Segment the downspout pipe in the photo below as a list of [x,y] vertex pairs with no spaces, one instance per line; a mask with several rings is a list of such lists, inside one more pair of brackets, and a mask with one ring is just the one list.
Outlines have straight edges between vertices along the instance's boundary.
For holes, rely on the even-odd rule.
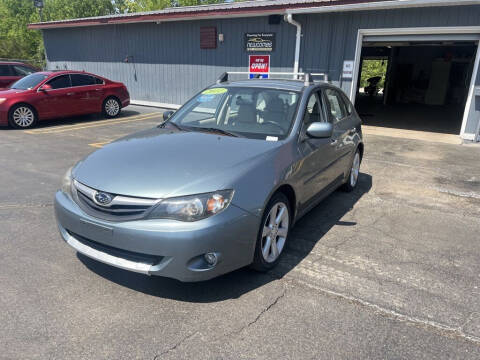
[[293,78],[296,79],[298,78],[299,68],[300,47],[301,41],[301,33],[302,27],[300,23],[294,20],[293,19],[292,14],[288,14],[284,15],[284,21],[285,21],[295,26],[297,30],[296,33],[295,51],[293,72],[294,72]]

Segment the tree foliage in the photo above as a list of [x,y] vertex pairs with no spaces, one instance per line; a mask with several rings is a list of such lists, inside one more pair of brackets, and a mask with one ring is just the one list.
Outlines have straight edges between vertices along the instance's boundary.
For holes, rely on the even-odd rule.
[[[30,59],[39,62],[43,61],[44,55],[43,43],[40,30],[27,30],[27,24],[40,21],[39,11],[33,6],[33,0],[0,0],[0,58],[21,59]],[[156,10],[168,7],[179,6],[199,5],[211,3],[219,3],[224,1],[218,0],[44,0],[44,6],[42,20],[49,21],[107,15],[112,14]]]
[[387,60],[370,60],[364,59],[362,66],[361,74],[360,87],[362,88],[369,85],[367,80],[372,77],[381,76],[382,80],[378,84],[379,89],[384,87],[386,69],[387,71]]

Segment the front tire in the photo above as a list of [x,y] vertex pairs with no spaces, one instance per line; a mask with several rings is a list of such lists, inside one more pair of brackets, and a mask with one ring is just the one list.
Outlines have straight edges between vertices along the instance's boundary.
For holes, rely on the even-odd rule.
[[38,119],[36,112],[34,108],[27,104],[19,104],[14,106],[10,109],[8,117],[9,123],[13,128],[22,129],[27,129],[33,127],[37,123]]
[[117,98],[113,97],[109,97],[103,102],[102,111],[105,117],[109,118],[113,118],[118,116],[120,114],[121,108],[121,104],[120,102]]
[[358,181],[360,167],[361,159],[360,153],[359,149],[357,149],[353,158],[352,164],[348,177],[347,182],[342,186],[342,190],[349,192],[353,191],[357,185]]
[[291,219],[291,214],[289,201],[285,195],[281,193],[277,193],[272,198],[267,205],[262,220],[257,239],[255,250],[254,259],[251,267],[258,271],[264,272],[269,270],[276,266],[279,260],[286,243],[290,229]]

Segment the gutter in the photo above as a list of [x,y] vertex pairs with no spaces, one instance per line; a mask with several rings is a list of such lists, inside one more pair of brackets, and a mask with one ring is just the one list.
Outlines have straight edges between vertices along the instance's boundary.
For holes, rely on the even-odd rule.
[[301,45],[301,33],[302,27],[300,23],[292,19],[292,14],[288,14],[284,16],[284,21],[288,22],[290,24],[295,26],[296,28],[296,35],[295,50],[294,61],[293,74],[294,72],[293,78],[296,79],[299,77],[297,75],[299,71],[300,43]]
[[353,4],[335,5],[310,7],[286,9],[285,14],[298,14],[321,13],[355,11],[382,10],[409,8],[431,7],[446,6],[477,5],[480,4],[478,0],[383,0],[385,1],[365,2]]

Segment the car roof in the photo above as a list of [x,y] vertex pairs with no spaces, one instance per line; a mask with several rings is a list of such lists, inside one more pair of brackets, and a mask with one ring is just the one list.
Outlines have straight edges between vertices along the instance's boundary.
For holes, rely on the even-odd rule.
[[68,70],[48,70],[44,71],[41,71],[36,73],[44,74],[50,76],[54,75],[73,74],[82,74],[89,75],[102,78],[101,76],[90,73],[84,71]]
[[29,66],[28,64],[18,61],[0,61],[0,64],[3,65],[25,65]]
[[[284,79],[246,79],[248,80],[229,81],[218,83],[212,87],[252,87],[272,89],[291,91],[301,92],[306,86],[304,80]],[[319,82],[315,82],[307,86],[315,85],[315,86],[324,84]]]

